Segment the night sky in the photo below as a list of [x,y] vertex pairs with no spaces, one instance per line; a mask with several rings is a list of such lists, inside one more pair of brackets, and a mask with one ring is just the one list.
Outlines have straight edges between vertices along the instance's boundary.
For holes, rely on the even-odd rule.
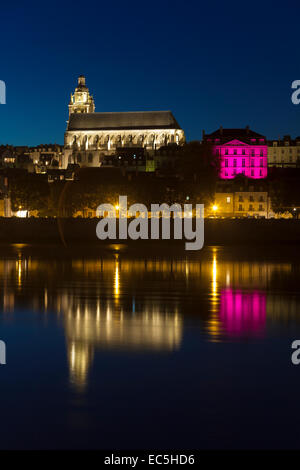
[[7,105],[0,105],[0,144],[35,145],[42,143],[62,143],[68,115],[67,107],[70,95],[76,85],[78,75],[85,74],[89,88],[95,99],[96,111],[171,110],[186,133],[188,140],[200,139],[204,128],[208,133],[219,127],[243,127],[248,126],[272,139],[288,133],[294,137],[300,135],[300,105],[296,106],[291,103],[291,82],[300,78],[299,16],[300,2],[286,0],[281,2],[261,1],[244,2],[158,1],[146,2],[136,1],[92,2],[87,0],[79,2],[8,2],[0,7],[0,28],[1,48],[0,79],[7,83]]

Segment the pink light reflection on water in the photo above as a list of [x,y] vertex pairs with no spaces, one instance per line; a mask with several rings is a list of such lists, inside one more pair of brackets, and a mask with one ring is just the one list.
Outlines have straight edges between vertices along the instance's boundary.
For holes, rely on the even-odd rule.
[[265,330],[266,316],[266,293],[259,291],[245,292],[240,290],[226,289],[222,289],[220,297],[220,319],[223,329],[228,335],[237,337],[246,335],[257,336],[261,336]]

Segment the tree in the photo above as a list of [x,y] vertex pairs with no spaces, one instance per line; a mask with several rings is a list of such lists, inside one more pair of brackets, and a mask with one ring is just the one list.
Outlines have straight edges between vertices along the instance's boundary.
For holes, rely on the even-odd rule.
[[21,208],[30,211],[35,211],[42,212],[46,210],[48,206],[49,189],[47,181],[44,176],[36,175],[31,175],[23,173],[21,174],[16,174],[11,178],[9,187],[12,209],[15,212]]

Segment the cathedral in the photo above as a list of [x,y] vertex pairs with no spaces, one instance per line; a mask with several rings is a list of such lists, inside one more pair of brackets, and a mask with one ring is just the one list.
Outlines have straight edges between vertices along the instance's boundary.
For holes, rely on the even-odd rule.
[[69,163],[87,167],[99,167],[105,156],[117,154],[120,149],[144,149],[149,156],[154,155],[156,150],[163,146],[170,144],[182,145],[185,141],[184,132],[178,124],[171,111],[107,112],[95,112],[94,100],[86,85],[85,77],[81,75],[78,79],[78,84],[70,99],[69,108],[69,118],[65,135],[64,143],[63,168],[67,168]]

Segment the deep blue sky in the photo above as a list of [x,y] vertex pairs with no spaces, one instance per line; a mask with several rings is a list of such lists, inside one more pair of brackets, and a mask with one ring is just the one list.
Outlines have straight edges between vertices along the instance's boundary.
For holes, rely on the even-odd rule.
[[300,105],[296,106],[291,103],[291,82],[300,78],[300,49],[299,45],[300,3],[295,1],[270,2],[265,0],[246,2],[218,1],[131,1],[95,2],[89,1],[11,2],[0,6],[0,45],[1,49],[0,78],[7,83],[7,105],[0,105],[0,142],[18,145],[34,145],[53,142],[62,143],[68,114],[67,109],[70,93],[75,87],[78,74],[85,74],[96,103],[96,111],[171,110],[186,133],[188,140],[201,138],[202,129],[211,132],[221,125],[225,127],[243,127],[247,125],[270,138],[285,134],[300,135]]

